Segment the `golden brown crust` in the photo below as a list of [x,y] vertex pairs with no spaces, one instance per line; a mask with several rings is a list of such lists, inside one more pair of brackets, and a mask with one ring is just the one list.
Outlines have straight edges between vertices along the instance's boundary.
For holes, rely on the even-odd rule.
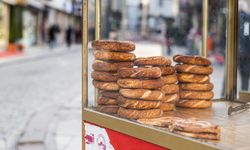
[[165,94],[172,94],[179,93],[179,86],[175,84],[167,84],[163,86],[163,88],[162,86],[160,90]]
[[103,105],[99,106],[95,109],[98,111],[109,114],[117,114],[117,112],[119,108],[119,106],[115,105]]
[[120,95],[118,91],[99,91],[99,95],[105,97],[112,98],[113,99],[117,99],[119,95]]
[[94,56],[96,57],[94,58],[98,60],[111,61],[134,61],[136,57],[135,54],[131,53],[116,52],[102,51],[95,51]]
[[189,108],[195,108],[199,109],[204,108],[210,108],[212,105],[212,101],[210,100],[180,100],[176,102],[176,106],[180,107]]
[[98,105],[117,105],[118,104],[117,99],[110,98],[106,97],[100,96],[97,100]]
[[198,91],[211,91],[213,88],[214,87],[212,83],[198,84],[200,83],[182,83],[180,84],[179,85],[180,89],[183,90]]
[[91,75],[93,79],[99,81],[110,82],[114,81],[114,82],[118,80],[118,76],[117,73],[102,72],[97,71],[93,71]]
[[156,109],[142,110],[128,109],[120,107],[118,111],[118,115],[125,118],[132,119],[150,118],[162,117],[161,116],[163,115],[163,111],[160,109]]
[[179,82],[190,83],[208,83],[210,79],[209,80],[209,76],[205,75],[198,75],[183,73],[179,74],[177,74],[177,77]]
[[97,81],[93,80],[93,83],[94,87],[98,88],[96,89],[111,91],[118,91],[119,89],[119,85],[115,82],[107,82]]
[[135,50],[135,43],[134,43],[130,41],[123,41],[107,40],[96,40],[92,42],[92,47],[95,49],[102,50],[119,51],[131,51]]
[[166,94],[162,100],[162,102],[174,103],[180,99],[179,93],[175,94]]
[[153,109],[160,108],[161,104],[161,101],[151,101],[145,100],[129,99],[122,96],[119,96],[117,100],[118,100],[119,107],[120,106],[125,108],[136,109]]
[[175,68],[172,66],[157,66],[161,69],[162,73],[162,76],[170,75],[175,73]]
[[195,119],[185,119],[181,120],[177,120],[173,121],[171,125],[170,124],[170,129],[172,130],[176,130],[181,131],[195,133],[211,133],[215,134],[220,133],[220,128],[219,126],[206,121],[199,120]]
[[209,66],[200,66],[196,65],[182,64],[177,64],[175,67],[176,71],[182,73],[186,73],[199,74],[208,75],[212,73],[213,72],[213,68]]
[[175,55],[173,58],[174,61],[180,63],[188,64],[197,65],[202,65],[206,66],[211,65],[211,61],[206,58],[200,56],[196,56],[180,55]]
[[183,99],[196,99],[209,100],[213,98],[214,94],[212,91],[208,91],[202,92],[204,91],[200,92],[202,91],[197,92],[199,91],[180,91],[180,98]]
[[99,71],[113,72],[117,72],[117,70],[124,67],[128,68],[133,67],[133,62],[108,62],[97,60],[96,59],[92,66],[94,70]]
[[140,123],[148,125],[152,125],[162,127],[169,127],[170,124],[171,126],[172,122],[174,122],[176,120],[183,120],[182,118],[169,116],[166,117],[166,116],[157,118],[145,119],[138,119],[137,121]]
[[171,65],[171,60],[165,57],[161,56],[154,56],[152,57],[145,57],[137,58],[134,63],[135,65],[140,66],[160,66]]
[[122,87],[119,91],[122,96],[133,99],[151,100],[157,100],[155,101],[162,100],[164,98],[164,94],[159,90],[155,90],[141,89],[122,89]]
[[156,67],[152,67],[150,68],[122,68],[118,70],[118,73],[119,77],[124,78],[157,78],[161,77],[161,72],[160,68]]
[[177,82],[178,80],[176,74],[174,74],[170,75],[162,76],[162,80],[164,81],[164,84],[173,84]]
[[188,137],[197,138],[207,139],[212,140],[220,140],[220,134],[218,133],[219,134],[205,133],[193,133],[185,132],[176,130],[172,132],[174,132],[174,133]]
[[139,89],[157,89],[161,88],[164,84],[162,80],[163,79],[144,79],[146,80],[138,79],[118,79],[117,81],[118,85],[122,88],[126,88]]
[[161,105],[160,109],[164,111],[164,112],[171,111],[175,110],[175,104],[171,103],[169,103],[163,102]]

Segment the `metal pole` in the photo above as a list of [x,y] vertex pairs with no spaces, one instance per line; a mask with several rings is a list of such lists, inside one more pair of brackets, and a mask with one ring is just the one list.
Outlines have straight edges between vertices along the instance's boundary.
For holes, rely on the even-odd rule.
[[202,43],[202,51],[201,55],[204,57],[207,57],[208,53],[207,40],[208,42],[208,25],[209,21],[208,18],[209,20],[208,16],[209,12],[208,9],[209,5],[208,7],[209,3],[208,5],[209,0],[203,0],[203,7],[202,11],[203,15],[202,22],[203,24],[202,31],[203,29],[202,34],[203,38],[201,39],[203,40]]
[[[99,40],[101,37],[101,0],[95,0],[95,40]],[[94,105],[97,106],[98,93],[98,89],[95,88],[95,98]]]
[[226,92],[225,90],[226,96],[226,100],[230,100],[232,101],[236,99],[237,99],[237,52],[238,46],[237,48],[238,40],[238,0],[228,0],[228,6],[227,25],[227,34],[226,53]]
[[88,105],[87,99],[88,97],[88,89],[87,91],[88,83],[88,0],[84,0],[83,3],[82,15],[83,15],[82,32],[83,32],[82,43],[83,43],[82,48],[82,78],[83,76],[82,83],[82,95],[83,107],[87,107]]
[[99,40],[101,36],[101,0],[95,0],[95,40]]
[[[83,0],[82,7],[82,34],[83,32],[82,42],[83,46],[82,44],[82,114],[84,109],[88,106],[88,100],[87,102],[88,94],[88,58],[88,0]],[[84,123],[82,118],[82,142],[83,144],[82,149],[85,150],[85,128]],[[82,115],[83,117],[83,114]]]

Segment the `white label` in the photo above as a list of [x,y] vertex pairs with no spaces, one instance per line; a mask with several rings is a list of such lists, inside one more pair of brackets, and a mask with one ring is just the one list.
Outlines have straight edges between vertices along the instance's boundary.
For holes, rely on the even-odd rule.
[[249,22],[245,22],[244,25],[244,36],[249,36]]
[[88,150],[114,150],[114,149],[111,143],[108,135],[105,129],[88,123],[84,123],[85,127],[85,149]]

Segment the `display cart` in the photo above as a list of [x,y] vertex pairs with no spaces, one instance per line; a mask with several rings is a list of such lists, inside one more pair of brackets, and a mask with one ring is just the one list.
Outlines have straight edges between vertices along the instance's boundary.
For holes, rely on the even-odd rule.
[[[83,149],[92,150],[99,149],[140,150],[152,150],[175,149],[183,150],[184,149],[198,150],[219,149],[250,149],[250,143],[248,138],[250,138],[250,112],[246,111],[229,116],[227,112],[232,110],[227,108],[237,106],[248,107],[242,99],[249,99],[249,93],[240,92],[240,98],[237,100],[237,46],[238,0],[228,0],[227,3],[227,23],[226,68],[226,85],[225,90],[226,96],[223,98],[214,100],[213,107],[210,109],[203,110],[178,108],[177,111],[169,112],[163,115],[171,116],[188,117],[186,118],[194,117],[215,123],[221,126],[221,140],[217,141],[189,138],[172,133],[163,128],[144,125],[138,123],[132,120],[123,119],[115,115],[110,115],[98,112],[93,108],[88,106],[88,53],[88,0],[83,0],[83,23],[82,27],[83,31],[82,70],[83,83],[82,84],[82,101],[83,111],[82,109],[83,123],[82,133],[83,141]],[[208,13],[208,0],[203,0],[203,44],[202,55],[207,56],[207,44]],[[95,0],[95,38],[100,40],[101,26],[101,0]]]

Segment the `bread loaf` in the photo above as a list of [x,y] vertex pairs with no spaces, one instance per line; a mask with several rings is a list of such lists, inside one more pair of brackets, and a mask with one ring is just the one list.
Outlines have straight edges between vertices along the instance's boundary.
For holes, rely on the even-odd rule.
[[180,100],[176,102],[176,106],[180,107],[191,108],[208,108],[212,106],[212,101],[210,100],[188,100],[182,99],[184,100]]
[[163,76],[161,77],[164,82],[164,84],[173,84],[177,82],[178,81],[177,78],[176,74],[172,74],[172,75]]
[[213,72],[213,68],[209,66],[200,66],[196,65],[182,64],[177,64],[175,67],[176,71],[182,73],[186,73],[199,74],[208,75],[212,73]]
[[187,64],[198,65],[206,66],[211,65],[211,61],[210,61],[206,58],[200,56],[196,56],[180,55],[175,55],[173,58],[173,59],[175,62]]
[[117,73],[104,72],[94,71],[93,71],[91,75],[94,80],[108,82],[116,82],[118,80],[118,76]]
[[118,70],[118,74],[120,78],[140,78],[138,79],[143,78],[157,78],[161,77],[161,72],[160,68],[156,67],[151,67],[153,68],[122,68]]
[[167,94],[172,94],[179,93],[179,86],[175,84],[167,84],[163,86],[163,88],[162,86],[160,90],[164,93]]
[[175,109],[175,105],[176,104],[170,103],[163,102],[161,105],[160,109],[164,111],[164,112],[171,111]]
[[98,97],[97,101],[98,105],[117,105],[118,104],[117,99],[110,98],[101,96],[99,97]]
[[133,99],[151,100],[157,100],[155,101],[162,100],[164,98],[164,94],[160,91],[159,90],[155,90],[139,89],[122,89],[122,87],[119,91],[122,96]]
[[146,80],[138,79],[118,79],[118,81],[117,82],[120,87],[123,88],[140,89],[157,89],[161,88],[164,84],[165,83],[161,80],[163,79],[144,79]]
[[166,58],[167,57],[161,56],[154,56],[152,57],[148,57],[142,58],[144,57],[138,58],[136,59],[134,63],[135,65],[140,66],[162,66],[171,65],[171,60]]
[[96,110],[104,113],[113,114],[117,114],[117,112],[119,108],[119,106],[115,105],[100,105],[102,106],[98,106],[96,109]]
[[180,91],[180,98],[185,99],[196,99],[209,100],[213,98],[214,94],[212,91],[202,92],[198,91],[200,92],[196,91]]
[[100,90],[99,92],[99,96],[108,97],[108,98],[117,99],[119,95],[120,95],[118,91],[106,91]]
[[145,102],[145,100],[129,99],[122,96],[119,96],[118,98],[118,102],[119,106],[126,108],[135,109],[153,109],[160,108],[161,105],[161,101],[150,101],[146,100]]
[[94,49],[101,50],[119,51],[125,51],[123,52],[129,51],[133,51],[135,48],[135,44],[133,42],[129,41],[123,41],[107,40],[96,40],[92,42],[92,46]]
[[175,93],[177,94],[166,94],[162,100],[164,102],[173,103],[179,100],[180,96],[179,97],[179,93]]
[[177,74],[177,77],[179,82],[190,83],[208,83],[209,81],[209,76],[205,75],[196,75],[192,74],[180,73],[182,74]]
[[211,83],[206,83],[202,84],[196,83],[183,83],[179,84],[180,89],[183,90],[198,91],[211,91],[213,88],[213,84]]
[[175,73],[175,68],[172,66],[156,66],[160,68],[162,72],[162,76],[171,75]]
[[94,55],[96,59],[100,60],[109,61],[117,61],[121,62],[134,61],[136,57],[133,53],[116,52],[102,51],[95,51]]
[[111,91],[118,91],[119,89],[119,85],[115,82],[105,82],[97,81],[93,80],[93,83],[94,87],[98,88],[96,89]]
[[133,62],[108,62],[97,60],[96,59],[92,66],[94,70],[98,71],[113,72],[117,72],[117,70],[124,67],[129,68],[133,67]]
[[128,109],[120,107],[118,111],[118,115],[125,118],[132,119],[148,118],[152,118],[161,117],[163,115],[163,111],[160,109],[154,109],[142,110]]

